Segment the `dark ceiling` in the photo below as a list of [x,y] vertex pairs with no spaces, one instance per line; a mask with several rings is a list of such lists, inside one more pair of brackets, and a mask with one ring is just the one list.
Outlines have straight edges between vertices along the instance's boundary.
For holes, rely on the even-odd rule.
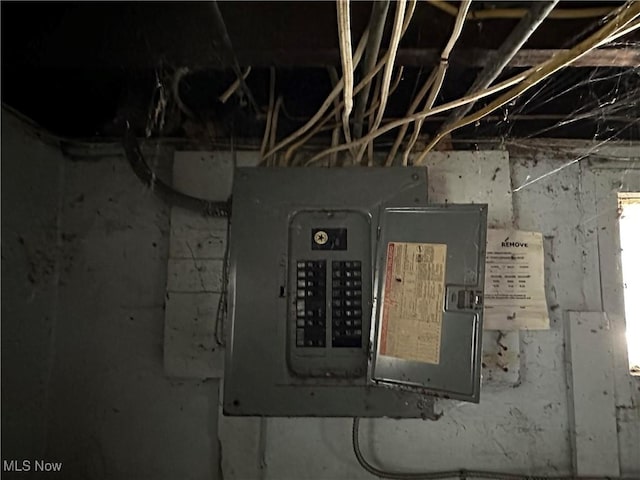
[[[335,2],[237,2],[218,3],[234,52],[227,48],[210,2],[142,3],[106,3],[2,2],[2,101],[57,134],[74,138],[120,136],[126,119],[142,134],[162,93],[168,100],[164,125],[152,134],[173,137],[209,136],[259,139],[262,135],[269,92],[269,67],[276,67],[276,93],[283,95],[283,109],[277,135],[289,133],[315,112],[332,87],[326,66],[340,66]],[[640,36],[636,30],[613,45],[591,53],[485,119],[456,132],[453,138],[555,137],[640,139],[640,68]],[[421,0],[398,52],[397,64],[405,66],[403,77],[386,110],[386,118],[404,117],[409,102],[436,62],[452,30],[454,17]],[[515,19],[469,20],[450,60],[450,67],[437,103],[462,97],[482,66],[489,60],[517,23]],[[546,19],[514,59],[505,75],[542,61],[558,50],[572,47],[598,26],[598,18]],[[262,112],[257,115],[246,100],[235,96],[224,105],[217,98],[236,77],[231,68],[236,58],[240,66],[253,68],[246,82]],[[356,40],[370,19],[371,2],[352,2],[352,29]],[[188,71],[175,86],[183,103],[193,115],[189,118],[170,100],[177,72],[187,67]],[[571,2],[561,2],[558,8],[615,7],[622,2]],[[433,133],[446,117],[434,116],[425,123],[423,133]],[[528,7],[531,2],[499,2],[500,7]],[[472,2],[472,9],[491,9],[493,2]],[[384,46],[391,28],[387,25]]]

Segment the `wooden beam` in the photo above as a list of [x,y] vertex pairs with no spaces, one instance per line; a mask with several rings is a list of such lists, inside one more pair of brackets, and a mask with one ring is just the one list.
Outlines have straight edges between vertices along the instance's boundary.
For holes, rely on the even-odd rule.
[[[264,67],[273,65],[291,67],[323,67],[327,65],[339,65],[340,55],[337,49],[330,48],[309,50],[292,48],[270,50],[248,49],[236,51],[240,63],[245,66]],[[604,48],[591,51],[571,64],[570,67],[637,67],[640,63],[640,48]],[[396,64],[406,66],[424,66],[435,65],[440,59],[440,50],[433,48],[405,48],[398,50]],[[450,59],[450,63],[466,67],[479,68],[495,57],[497,50],[489,49],[465,49],[455,51]],[[542,63],[554,55],[566,51],[559,49],[521,49],[507,66],[512,67],[528,67]]]
[[[108,68],[144,69],[167,65],[177,67],[227,69],[231,63],[215,24],[210,5],[204,2],[128,3],[119,2],[62,6],[47,10],[48,21],[34,22],[32,10],[18,2],[9,3],[3,9],[7,26],[3,35],[7,47],[2,66],[103,69]],[[220,2],[220,8],[234,50],[241,64],[259,67],[274,66],[293,66],[300,67],[340,65],[334,3],[325,1],[247,2]],[[453,20],[449,15],[420,1],[403,42],[404,48],[398,53],[398,62],[407,66],[427,66],[436,63],[451,32]],[[574,44],[575,40],[593,28],[595,19],[545,20],[509,66],[527,67],[549,58],[559,48]],[[451,59],[452,63],[476,68],[484,66],[514,27],[515,19],[496,19],[479,23],[472,21],[464,30]],[[573,65],[586,67],[615,66],[627,67],[640,65],[640,49],[632,47],[600,49],[586,55]],[[370,2],[353,2],[352,33],[354,39],[359,38],[369,18]],[[640,40],[640,30],[624,36],[631,43],[637,45]],[[388,38],[384,38],[383,45],[388,45]]]
[[[640,63],[640,48],[633,48],[604,48],[593,50],[582,57],[573,62],[570,66],[577,67],[637,67]],[[541,63],[556,54],[565,50],[554,50],[542,49],[530,50],[524,49],[517,54],[509,65],[511,67],[526,67]]]

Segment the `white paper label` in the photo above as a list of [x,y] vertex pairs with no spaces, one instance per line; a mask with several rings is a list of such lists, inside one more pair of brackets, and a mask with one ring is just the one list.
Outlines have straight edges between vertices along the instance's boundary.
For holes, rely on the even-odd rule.
[[485,283],[484,329],[492,330],[549,329],[549,322],[544,285],[544,264],[543,241],[541,233],[499,229],[488,229],[487,234],[487,245]]
[[386,272],[382,303],[382,316],[379,354],[393,357],[439,365],[442,330],[442,321],[445,290],[446,256],[447,248],[446,244],[411,243],[389,242],[387,249]]

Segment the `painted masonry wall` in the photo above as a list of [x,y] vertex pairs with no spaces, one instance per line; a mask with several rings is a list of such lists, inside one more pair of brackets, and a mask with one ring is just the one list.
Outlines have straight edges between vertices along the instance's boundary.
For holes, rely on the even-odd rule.
[[[242,419],[218,417],[218,380],[166,377],[167,358],[178,356],[165,329],[171,320],[163,309],[174,282],[167,277],[172,232],[169,209],[141,186],[117,148],[101,146],[73,153],[74,161],[64,157],[57,145],[46,146],[28,128],[2,112],[2,459],[44,458],[64,462],[62,478],[115,479],[245,479],[300,479],[373,478],[359,467],[351,451],[349,419]],[[541,231],[545,235],[547,295],[551,310],[551,331],[521,333],[520,383],[517,387],[486,384],[479,406],[452,402],[437,404],[445,414],[438,422],[381,420],[362,422],[362,447],[368,459],[387,468],[413,471],[466,467],[542,473],[570,472],[575,449],[585,453],[598,444],[598,431],[619,431],[602,456],[578,455],[578,468],[583,474],[617,458],[621,472],[640,477],[640,420],[638,383],[628,382],[622,373],[624,358],[614,354],[600,379],[614,384],[615,396],[586,381],[574,390],[567,387],[573,377],[583,378],[573,365],[566,368],[568,311],[602,311],[601,278],[615,278],[609,250],[598,252],[602,245],[615,245],[615,239],[599,236],[599,229],[616,216],[606,198],[623,183],[630,189],[637,178],[626,162],[618,168],[599,169],[583,160],[512,194],[513,220],[518,228]],[[538,151],[513,152],[508,167],[512,186],[518,186],[563,164],[568,159]],[[220,371],[218,351],[212,361],[199,363],[197,377],[206,377]],[[187,377],[194,366],[184,361],[171,364]],[[570,434],[574,417],[581,419],[577,436]],[[637,148],[617,154],[622,158],[640,155]],[[252,163],[252,154],[237,155],[239,163]],[[230,154],[222,152],[210,156],[230,163]],[[488,183],[475,188],[488,192],[496,187]],[[211,331],[200,332],[204,341],[210,341]],[[580,401],[580,392],[588,392],[587,401]],[[593,352],[604,344],[594,340]],[[620,321],[611,319],[613,333]],[[468,172],[460,162],[460,177]]]
[[[477,200],[490,202],[489,221],[500,225],[509,211],[499,204],[493,210],[501,213],[492,220],[492,203],[513,200],[513,225],[519,229],[543,232],[545,239],[545,280],[551,320],[551,330],[520,333],[519,379],[516,386],[486,381],[479,405],[439,400],[437,408],[445,414],[438,422],[381,419],[361,421],[362,447],[368,460],[394,471],[427,471],[462,468],[499,470],[522,473],[559,474],[571,472],[572,464],[579,475],[628,475],[640,478],[640,383],[626,374],[620,302],[610,301],[609,316],[582,314],[577,312],[601,312],[608,296],[600,292],[601,275],[610,284],[620,285],[613,234],[616,228],[616,192],[620,187],[640,191],[638,169],[639,147],[598,149],[599,155],[624,160],[607,169],[596,161],[586,160],[583,149],[552,151],[542,144],[535,150],[518,150],[504,166],[495,152],[435,154],[430,164],[430,194],[440,202],[448,195],[449,201]],[[282,418],[249,421],[225,418],[221,419],[224,478],[311,479],[347,478],[372,479],[355,461],[351,446],[351,423],[350,419]],[[510,188],[495,184],[493,179],[506,173]],[[240,455],[232,446],[243,444],[245,453]],[[246,162],[246,157],[238,155],[238,161]]]
[[[162,362],[164,305],[168,245],[169,209],[140,185],[122,156],[100,146],[95,153],[73,161],[63,157],[57,145],[46,146],[27,128],[3,110],[2,129],[2,459],[63,461],[63,472],[50,478],[98,480],[104,479],[195,480],[218,478],[217,413],[218,381],[170,379],[164,375]],[[2,478],[43,478],[39,475],[1,473]]]

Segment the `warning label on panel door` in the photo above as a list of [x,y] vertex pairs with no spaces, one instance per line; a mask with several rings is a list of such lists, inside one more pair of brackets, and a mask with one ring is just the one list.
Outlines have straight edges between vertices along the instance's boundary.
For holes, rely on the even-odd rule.
[[435,364],[439,364],[445,285],[447,244],[410,243],[390,242],[387,247],[386,272],[383,290],[380,344],[379,354],[403,359]]

